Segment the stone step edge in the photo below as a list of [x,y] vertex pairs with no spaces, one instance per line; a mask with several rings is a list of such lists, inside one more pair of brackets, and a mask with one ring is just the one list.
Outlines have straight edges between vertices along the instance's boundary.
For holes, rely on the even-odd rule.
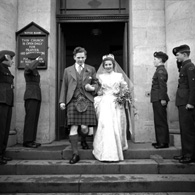
[[[41,150],[25,149],[17,150],[11,149],[13,150],[7,150],[7,156],[11,156],[14,159],[24,159],[28,160],[33,159],[42,160],[40,159],[46,160],[53,159],[65,159],[67,160],[71,158],[72,154],[72,150],[68,149],[70,150],[52,151]],[[173,156],[178,155],[180,155],[180,149],[175,149],[171,148],[173,149],[148,149],[144,150],[142,149],[138,150],[124,151],[124,158],[127,159],[143,159],[150,158],[151,155],[159,155],[166,159],[173,158]],[[95,159],[95,158],[92,153],[92,150],[79,150],[79,154],[81,159]]]
[[0,192],[8,193],[15,192],[29,192],[33,193],[56,192],[116,192],[195,192],[195,175],[191,175],[161,174],[163,175],[156,174],[152,175],[148,174],[142,174],[144,175],[137,174],[103,175],[91,175],[38,175],[0,175]]
[[155,159],[141,159],[125,160],[120,162],[110,163],[101,162],[96,160],[81,160],[77,163],[73,165],[69,164],[69,160],[14,160],[7,163],[9,164],[0,166],[0,175],[7,175],[11,174],[20,175],[27,175],[31,174],[35,175],[42,174],[46,175],[47,174],[95,174],[126,174],[124,173],[133,174],[195,174],[195,163],[187,164],[182,164],[175,160],[168,159],[163,159],[159,157]]

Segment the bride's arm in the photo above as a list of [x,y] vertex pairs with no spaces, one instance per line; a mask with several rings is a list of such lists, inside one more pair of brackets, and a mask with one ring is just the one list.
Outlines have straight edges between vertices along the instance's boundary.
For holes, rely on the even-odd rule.
[[99,80],[98,78],[99,86],[100,86],[97,92],[98,97],[99,96],[103,95],[103,88],[102,84],[101,75],[99,75]]

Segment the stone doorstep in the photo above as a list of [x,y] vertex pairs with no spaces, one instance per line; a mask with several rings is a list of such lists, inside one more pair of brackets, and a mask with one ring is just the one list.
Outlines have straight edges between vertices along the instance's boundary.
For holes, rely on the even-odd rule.
[[77,192],[85,193],[94,192],[195,192],[195,187],[194,183],[195,179],[195,175],[189,175],[179,174],[173,175],[165,174],[167,175],[151,174],[120,174],[116,175],[0,175],[0,192],[7,193],[13,193],[17,192],[22,193],[48,193]]
[[175,160],[161,159],[162,160],[154,159],[136,159],[132,160],[126,160],[121,162],[115,163],[105,163],[94,160],[82,160],[74,165],[69,164],[69,160],[14,160],[7,163],[9,164],[0,166],[0,175],[32,175],[63,174],[73,175],[74,174],[133,174],[195,174],[195,163],[187,164],[182,164]]
[[[72,151],[70,146],[68,143],[67,145],[57,146],[50,147],[46,146],[40,147],[36,149],[22,147],[21,145],[13,147],[9,147],[7,150],[7,155],[13,157],[13,159],[17,159],[36,160],[59,160],[63,159],[66,160],[70,159],[72,155]],[[149,159],[151,155],[159,155],[166,159],[172,159],[174,155],[179,155],[180,153],[180,148],[177,148],[173,146],[163,149],[156,149],[149,144],[134,144],[130,145],[128,150],[124,151],[124,158],[127,159]],[[81,149],[81,146],[79,149],[79,154],[81,159],[91,160],[95,160],[95,159],[92,153],[92,149],[86,150]],[[91,144],[89,148],[92,148]]]

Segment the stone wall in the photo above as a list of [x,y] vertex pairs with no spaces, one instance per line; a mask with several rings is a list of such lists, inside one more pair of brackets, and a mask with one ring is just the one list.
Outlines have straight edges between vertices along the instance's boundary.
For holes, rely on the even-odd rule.
[[[18,31],[30,23],[33,22],[37,24],[49,32],[48,41],[48,68],[45,70],[40,70],[39,72],[41,76],[42,103],[41,108],[37,136],[37,141],[43,143],[49,143],[55,139],[55,86],[56,80],[55,82],[56,70],[56,30],[55,11],[56,11],[55,7],[56,5],[55,0],[18,0],[18,22],[17,31]],[[20,113],[16,115],[16,127],[18,130],[18,141],[19,143],[23,142],[23,130],[25,113],[24,106],[24,102],[23,97],[25,89],[24,70],[16,70],[17,77],[16,80],[16,113]]]
[[166,25],[166,44],[167,52],[169,56],[168,65],[167,69],[168,69],[169,74],[168,87],[169,85],[168,92],[170,97],[169,110],[169,120],[171,129],[174,130],[179,131],[178,120],[178,111],[176,107],[175,106],[175,95],[177,87],[178,81],[178,76],[179,74],[177,69],[175,56],[173,55],[172,50],[175,47],[183,44],[187,44],[190,46],[191,50],[191,55],[190,57],[194,63],[195,61],[195,20],[195,1],[191,0],[166,0],[165,7],[165,13],[166,19],[165,17]]
[[132,0],[130,6],[130,10],[132,10],[130,17],[131,22],[130,25],[130,38],[131,51],[130,60],[131,72],[132,78],[134,82],[134,90],[135,100],[136,106],[138,110],[138,115],[135,117],[134,124],[133,140],[136,142],[146,142],[154,140],[153,114],[152,107],[148,93],[150,92],[151,87],[152,77],[155,71],[155,68],[153,64],[153,53],[156,51],[162,51],[166,52],[165,21],[165,13],[164,0]]
[[[0,3],[0,50],[11,50],[15,52],[16,49],[15,32],[17,28],[17,1],[13,0],[8,0],[10,1],[5,0],[1,0]],[[15,129],[15,107],[13,107],[13,115],[11,125],[11,130]],[[12,66],[10,70],[11,70],[11,72],[15,77],[15,66]],[[16,78],[14,81],[15,82]],[[14,59],[15,61],[15,58]]]

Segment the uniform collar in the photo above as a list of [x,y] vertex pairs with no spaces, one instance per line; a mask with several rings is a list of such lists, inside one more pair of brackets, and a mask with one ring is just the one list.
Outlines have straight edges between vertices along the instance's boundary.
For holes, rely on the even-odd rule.
[[164,67],[164,64],[157,66],[157,69]]
[[184,66],[189,63],[191,63],[191,59],[189,59],[185,61],[182,63],[182,66]]

